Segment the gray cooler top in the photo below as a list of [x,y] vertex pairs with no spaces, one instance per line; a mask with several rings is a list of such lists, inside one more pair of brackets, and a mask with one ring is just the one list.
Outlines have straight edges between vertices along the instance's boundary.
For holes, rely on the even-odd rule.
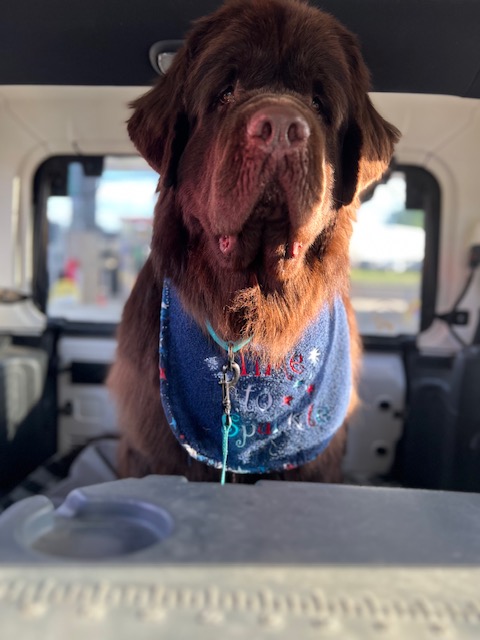
[[180,477],[151,477],[139,480],[131,479],[106,483],[74,490],[56,510],[48,498],[41,496],[26,499],[10,507],[0,518],[0,563],[42,564],[49,563],[61,564],[82,561],[122,564],[199,564],[256,563],[282,565],[399,565],[462,566],[480,565],[480,495],[400,489],[262,481],[253,486],[191,483]]
[[480,606],[477,593],[480,582],[480,495],[398,489],[263,482],[253,486],[190,483],[178,477],[150,477],[140,480],[122,480],[73,490],[56,510],[50,499],[40,496],[19,501],[0,516],[0,634],[2,638],[68,640],[132,640],[195,638],[199,640],[246,638],[369,640],[373,638],[431,640],[446,638],[477,640],[480,636]]

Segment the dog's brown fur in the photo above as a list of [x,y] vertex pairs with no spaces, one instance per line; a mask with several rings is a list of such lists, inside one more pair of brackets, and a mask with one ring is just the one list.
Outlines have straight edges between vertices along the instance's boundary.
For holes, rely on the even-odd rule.
[[[354,37],[333,18],[298,0],[230,0],[216,13],[197,22],[167,74],[150,92],[135,101],[128,127],[131,138],[143,156],[160,175],[160,195],[155,214],[151,254],[127,302],[120,328],[117,358],[108,381],[117,401],[122,431],[120,470],[122,475],[181,474],[191,479],[217,479],[219,472],[191,459],[177,442],[164,417],[159,394],[158,359],[159,313],[163,278],[168,275],[176,287],[185,308],[203,328],[208,319],[219,335],[232,341],[249,335],[264,359],[278,364],[295,345],[308,323],[315,318],[323,305],[342,295],[350,326],[353,379],[359,370],[360,346],[353,312],[349,300],[349,240],[360,193],[383,174],[390,161],[399,132],[376,112],[368,98],[369,76]],[[246,133],[256,114],[272,107],[293,111],[307,124],[310,135],[304,147],[274,158],[255,147]],[[342,427],[322,455],[300,469],[270,476],[294,479],[338,481],[346,433]],[[226,255],[219,250],[219,237],[235,238],[235,246]],[[255,481],[257,476],[237,476],[237,481]],[[288,253],[293,245],[301,248],[298,256]],[[353,391],[351,409],[357,397]]]

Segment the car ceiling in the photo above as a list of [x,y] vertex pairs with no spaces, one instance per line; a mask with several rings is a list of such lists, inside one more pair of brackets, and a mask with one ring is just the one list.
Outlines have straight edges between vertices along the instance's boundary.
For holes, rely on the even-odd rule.
[[[182,40],[192,20],[213,10],[222,3],[216,0],[85,0],[15,0],[0,7],[0,84],[105,85],[148,85],[156,78],[148,58],[149,46],[160,40]],[[311,0],[313,4],[331,13],[359,36],[366,61],[372,73],[373,90],[377,91],[443,94],[480,98],[480,1],[473,0]]]

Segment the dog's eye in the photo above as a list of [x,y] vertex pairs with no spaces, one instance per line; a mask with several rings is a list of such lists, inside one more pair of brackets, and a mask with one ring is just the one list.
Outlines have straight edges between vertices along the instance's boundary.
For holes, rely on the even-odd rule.
[[235,102],[234,88],[233,86],[229,86],[220,94],[218,99],[218,103],[223,105],[228,104]]
[[312,98],[312,102],[311,104],[313,108],[324,120],[327,124],[331,123],[332,119],[332,115],[331,110],[325,100],[317,95]]
[[323,110],[323,104],[322,100],[318,96],[314,96],[312,99],[312,106],[317,112],[321,113]]

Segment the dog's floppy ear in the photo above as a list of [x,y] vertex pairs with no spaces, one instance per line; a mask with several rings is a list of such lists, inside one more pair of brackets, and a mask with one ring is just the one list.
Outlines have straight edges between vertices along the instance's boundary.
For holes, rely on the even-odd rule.
[[394,150],[394,146],[400,138],[400,133],[397,128],[385,120],[375,109],[368,95],[364,93],[357,117],[360,124],[362,139],[357,185],[357,193],[361,193],[374,182],[380,179],[389,166]]
[[334,197],[338,207],[350,204],[353,199],[381,177],[388,167],[392,157],[395,143],[400,139],[400,132],[392,125],[383,119],[375,109],[367,93],[370,85],[369,73],[361,56],[358,44],[354,36],[342,28],[342,37],[350,69],[351,87],[349,98],[350,106],[348,117],[339,135]]
[[160,174],[165,185],[170,186],[176,182],[176,170],[179,158],[188,139],[189,131],[188,119],[184,108],[183,97],[183,90],[188,62],[188,52],[184,47],[176,55],[166,74],[160,78],[155,86],[148,92],[130,104],[134,111],[128,122],[128,133],[133,143],[152,168]]

